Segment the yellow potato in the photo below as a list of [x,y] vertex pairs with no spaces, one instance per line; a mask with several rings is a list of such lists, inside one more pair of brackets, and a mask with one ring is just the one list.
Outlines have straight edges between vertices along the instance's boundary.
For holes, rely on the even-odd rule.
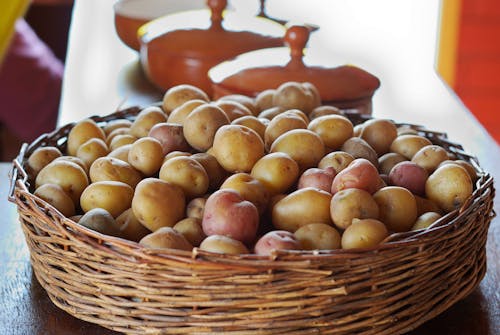
[[245,126],[252,129],[260,136],[263,141],[264,139],[265,133],[267,125],[260,119],[254,116],[242,116],[232,121],[231,124]]
[[153,231],[165,226],[170,227],[174,226],[176,222],[184,218],[185,208],[185,197],[181,188],[171,183],[155,178],[145,178],[136,187],[132,203],[132,207],[134,214],[141,223],[150,230]]
[[290,189],[299,178],[299,169],[298,165],[288,154],[280,152],[271,153],[264,156],[256,162],[251,171],[251,175],[262,183],[268,191],[270,195],[284,193]]
[[205,197],[199,197],[193,199],[188,202],[186,209],[186,216],[189,218],[196,218],[201,220],[203,218],[204,210],[207,198]]
[[257,116],[260,111],[258,108],[254,99],[248,96],[237,94],[230,94],[232,95],[227,95],[220,98],[219,97],[219,101],[234,101],[239,103],[243,105],[248,109],[251,111],[252,115]]
[[464,160],[458,159],[454,160],[447,160],[443,161],[440,165],[450,164],[456,164],[465,168],[469,175],[472,181],[472,182],[476,182],[478,178],[477,172],[475,168],[474,168],[472,164]]
[[426,196],[437,204],[440,208],[446,212],[450,212],[461,207],[472,194],[473,186],[471,179],[467,171],[463,167],[456,164],[446,164],[441,166],[432,173],[427,180],[425,186],[425,190]]
[[87,166],[91,166],[92,164],[97,158],[105,156],[109,153],[109,149],[105,142],[101,139],[96,138],[92,138],[82,144],[78,148],[76,153],[76,157],[80,158]]
[[209,104],[205,104],[195,108],[186,118],[184,122],[183,134],[187,142],[195,149],[201,151],[205,151],[211,147],[212,147],[214,140],[214,136],[219,128],[230,123],[228,118],[221,108]]
[[89,170],[89,174],[91,182],[104,181],[120,181],[125,183],[134,188],[142,179],[141,173],[126,162],[112,157],[101,157],[94,161]]
[[209,185],[209,177],[203,166],[193,158],[185,156],[181,156],[168,159],[161,167],[159,174],[159,179],[169,182],[178,186],[182,189],[187,199],[188,198],[193,198],[201,196],[207,192]]
[[414,195],[417,205],[417,216],[419,216],[427,212],[436,212],[441,213],[442,210],[440,208],[436,203],[426,198],[418,196],[419,195]]
[[265,130],[264,137],[264,141],[266,149],[269,149],[274,141],[281,135],[293,129],[307,129],[307,124],[303,118],[293,113],[285,112],[278,115],[271,120]]
[[68,161],[76,164],[82,168],[88,176],[89,168],[85,162],[79,158],[75,156],[62,156],[55,159],[53,160],[56,161]]
[[232,238],[222,235],[212,235],[207,237],[201,242],[200,247],[201,250],[217,253],[232,254],[236,255],[243,254],[249,254],[248,248],[241,242]]
[[115,219],[117,217],[127,209],[131,207],[131,203],[134,191],[129,185],[118,181],[99,181],[91,184],[82,192],[80,199],[80,204],[83,211],[87,212],[95,208],[102,208],[109,212]]
[[67,148],[68,154],[72,156],[76,156],[77,151],[80,145],[93,138],[98,138],[104,141],[106,138],[104,131],[91,119],[85,119],[78,122],[73,126],[68,135],[67,142]]
[[183,250],[187,251],[191,251],[193,247],[182,234],[176,231],[170,227],[162,227],[157,230],[147,235],[140,240],[139,244],[149,248],[165,248]]
[[345,229],[352,224],[353,219],[365,219],[369,218],[378,219],[379,215],[379,208],[377,203],[370,193],[364,190],[355,188],[350,188],[339,191],[333,195],[330,205],[330,212],[334,225],[341,229]]
[[393,141],[398,136],[397,132],[397,128],[395,124],[391,120],[381,119],[372,119],[365,121],[360,135],[362,139],[363,139],[374,149],[378,156],[380,156],[388,152]]
[[117,128],[107,135],[106,140],[106,144],[110,145],[114,138],[121,135],[129,135],[134,136],[130,134],[130,127],[126,128],[124,127],[120,127],[122,128]]
[[426,212],[419,216],[416,221],[411,230],[416,230],[428,228],[429,226],[442,217],[441,214],[434,212]]
[[146,176],[152,176],[158,172],[163,162],[163,150],[161,144],[157,139],[150,137],[144,137],[139,139],[132,144],[128,153],[128,163],[136,169]]
[[201,223],[201,219],[196,218],[188,217],[176,223],[173,227],[173,229],[180,233],[189,241],[192,246],[199,246],[206,237],[205,233],[203,231]]
[[342,151],[335,151],[329,153],[322,158],[318,164],[318,168],[325,169],[329,167],[333,168],[337,174],[348,166],[355,158],[350,154]]
[[56,184],[44,184],[35,189],[34,195],[42,199],[54,207],[59,211],[66,217],[70,217],[75,215],[75,205],[73,201],[69,196],[62,188],[62,187]]
[[378,168],[379,172],[388,176],[392,168],[397,164],[404,161],[407,161],[408,159],[399,153],[389,152],[379,157],[378,162],[379,163]]
[[128,145],[124,145],[115,149],[108,154],[107,157],[111,157],[122,160],[123,161],[128,163],[128,157],[130,149],[132,146],[132,144],[126,144]]
[[286,109],[299,109],[308,114],[315,108],[319,106],[318,96],[311,86],[306,84],[290,81],[282,84],[277,88],[273,98],[273,105],[282,107]]
[[364,158],[370,161],[374,166],[378,168],[378,157],[375,151],[366,141],[361,138],[357,137],[351,137],[342,144],[340,150],[346,152],[350,154],[355,158]]
[[120,236],[120,230],[118,225],[112,215],[103,208],[95,208],[82,215],[78,222],[78,224],[103,234],[111,236]]
[[129,133],[134,136],[138,138],[148,136],[150,130],[155,124],[165,122],[167,121],[167,117],[163,111],[158,107],[154,106],[150,106],[142,110],[141,111],[133,122],[130,128]]
[[297,162],[300,171],[304,171],[311,167],[315,167],[323,157],[325,153],[325,149],[322,139],[315,133],[306,129],[295,129],[287,132],[276,139],[271,146],[270,152],[282,152],[286,153]]
[[209,98],[205,92],[199,88],[192,85],[185,84],[181,84],[170,88],[166,91],[162,100],[162,106],[163,110],[167,115],[176,108],[188,101],[196,99],[202,100],[208,102]]
[[88,177],[84,170],[78,164],[68,161],[61,160],[57,161],[54,161],[45,166],[38,174],[36,178],[36,188],[37,188],[45,184],[56,184],[62,187],[62,188],[71,198],[75,204],[79,203],[81,194],[88,185]]
[[28,166],[31,173],[35,177],[41,169],[51,162],[57,158],[62,156],[61,151],[57,147],[51,146],[45,147],[40,147],[34,150],[30,155],[28,159]]
[[237,125],[226,125],[219,128],[215,135],[213,143],[213,154],[222,167],[227,171],[232,172],[250,172],[253,166],[264,154],[264,143],[258,134],[248,127]]
[[134,143],[137,139],[135,136],[127,134],[122,134],[114,137],[109,144],[109,148],[111,152],[112,151],[124,145],[130,144]]
[[331,150],[338,150],[346,140],[352,137],[353,133],[353,124],[349,119],[341,115],[324,115],[316,118],[309,123],[308,128],[318,134],[323,141],[325,146]]
[[414,155],[411,160],[413,162],[427,170],[427,172],[431,173],[436,170],[439,165],[443,162],[449,159],[448,154],[446,150],[440,146],[436,145],[428,145],[423,147],[418,151]]
[[342,236],[341,243],[343,249],[362,248],[368,248],[378,246],[388,235],[388,231],[385,225],[381,221],[374,219],[354,219],[353,223],[345,230]]
[[133,241],[138,242],[145,236],[152,232],[141,224],[134,214],[131,207],[123,212],[116,218],[116,222],[119,227],[120,235],[124,238]]
[[275,93],[276,89],[268,89],[258,93],[255,99],[255,103],[259,111],[263,111],[264,110],[273,107],[273,97]]
[[179,151],[172,151],[165,155],[162,165],[166,162],[172,158],[177,157],[183,156],[185,157],[189,157],[193,155],[189,152]]
[[296,230],[294,234],[296,238],[300,243],[303,249],[308,250],[326,250],[339,249],[341,246],[341,236],[339,232],[333,227],[329,225],[322,223],[312,223],[301,227],[297,230]]
[[309,114],[309,118],[312,120],[318,117],[328,115],[343,115],[341,110],[338,108],[333,106],[327,105],[322,105],[313,109],[311,113]]
[[127,119],[116,119],[109,122],[102,128],[106,136],[107,136],[113,131],[116,129],[121,128],[128,128],[132,125],[132,121],[131,121]]
[[276,106],[264,110],[260,112],[257,116],[260,119],[272,120],[273,118],[282,113],[288,110],[282,107]]
[[432,142],[428,139],[424,137],[419,135],[406,134],[404,135],[400,135],[394,139],[390,146],[390,151],[398,153],[402,155],[411,161],[416,152],[417,152],[422,148],[428,145],[432,145]]
[[187,101],[173,110],[172,111],[168,117],[167,122],[170,123],[174,123],[178,124],[183,125],[186,118],[195,108],[201,105],[207,104],[207,101],[206,101],[199,99],[195,99]]
[[303,226],[310,223],[322,223],[332,225],[332,220],[330,216],[330,203],[332,196],[330,193],[318,189],[310,188],[304,188],[293,192],[281,199],[273,206],[272,213],[272,222],[276,229],[289,231],[293,233],[298,229]]
[[382,188],[373,195],[373,197],[377,203],[379,208],[379,218],[387,227],[390,231],[403,232],[410,230],[417,218],[417,206],[415,198],[411,192],[403,187],[393,186],[388,186]]

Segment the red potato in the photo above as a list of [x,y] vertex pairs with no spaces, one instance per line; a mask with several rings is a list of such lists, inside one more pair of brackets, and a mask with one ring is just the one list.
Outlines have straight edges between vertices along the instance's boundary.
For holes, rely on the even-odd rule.
[[296,239],[294,234],[290,232],[281,230],[275,230],[267,233],[258,240],[254,247],[254,252],[259,255],[271,255],[273,251],[280,250],[300,250],[301,246],[300,242]]
[[378,190],[384,185],[384,183],[380,176],[376,167],[369,161],[363,158],[359,158],[354,160],[344,169],[337,174],[334,179],[332,184],[331,193],[334,194],[341,190],[351,188],[357,188],[365,190],[371,194],[375,193]]
[[188,151],[191,149],[189,145],[184,137],[183,131],[183,127],[181,125],[172,123],[165,123],[167,122],[155,124],[150,130],[148,136],[152,137],[158,140],[161,144],[163,151],[163,156],[173,151]]
[[204,232],[207,236],[214,235],[224,235],[240,241],[244,243],[250,243],[255,239],[259,223],[259,213],[255,205],[250,202],[245,200],[239,193],[234,190],[224,189],[215,192],[209,196],[206,202],[202,222],[202,227]]
[[333,180],[336,174],[333,167],[328,167],[324,169],[316,168],[311,168],[303,172],[299,179],[297,189],[311,187],[326,191],[327,192],[331,192],[331,188]]
[[269,201],[269,193],[263,183],[262,184],[259,180],[247,173],[237,173],[228,177],[223,183],[220,187],[220,189],[231,189],[237,191],[244,199],[249,201],[253,203],[257,208],[261,216],[266,209]]
[[425,184],[427,179],[429,175],[427,170],[413,162],[409,161],[404,161],[395,165],[391,170],[389,174],[389,184],[396,186],[400,186],[406,188],[414,194],[422,196],[425,195]]

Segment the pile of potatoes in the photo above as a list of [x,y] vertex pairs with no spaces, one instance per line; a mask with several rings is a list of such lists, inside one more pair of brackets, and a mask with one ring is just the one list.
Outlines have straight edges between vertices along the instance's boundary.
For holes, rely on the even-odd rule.
[[376,246],[392,233],[426,228],[445,214],[458,208],[472,195],[477,172],[469,162],[461,160],[409,127],[399,127],[387,119],[370,119],[356,126],[335,107],[321,105],[317,89],[309,83],[288,82],[276,89],[262,92],[255,99],[241,95],[230,95],[213,102],[201,89],[188,85],[175,86],[165,93],[162,105],[145,107],[134,120],[117,119],[101,126],[89,118],[76,123],[68,134],[65,151],[47,146],[36,149],[27,160],[27,168],[35,183],[35,194],[78,223],[101,233],[135,241],[147,247],[190,250],[194,247],[219,253],[269,255],[274,250],[313,250],[363,248]]

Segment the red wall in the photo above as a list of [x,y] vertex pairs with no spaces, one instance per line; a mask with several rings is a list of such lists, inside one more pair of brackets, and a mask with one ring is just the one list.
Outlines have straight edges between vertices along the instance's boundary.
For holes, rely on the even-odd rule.
[[474,114],[496,140],[500,144],[500,0],[462,0],[462,6],[459,33],[459,41],[457,59],[457,69],[455,85],[455,90],[465,104]]

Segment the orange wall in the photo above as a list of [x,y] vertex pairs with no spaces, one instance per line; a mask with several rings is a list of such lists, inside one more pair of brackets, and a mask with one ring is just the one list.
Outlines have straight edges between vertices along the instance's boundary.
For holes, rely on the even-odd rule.
[[498,142],[500,144],[500,0],[461,0],[460,18],[458,30],[458,41],[456,59],[456,69],[453,86],[455,90],[465,104]]

